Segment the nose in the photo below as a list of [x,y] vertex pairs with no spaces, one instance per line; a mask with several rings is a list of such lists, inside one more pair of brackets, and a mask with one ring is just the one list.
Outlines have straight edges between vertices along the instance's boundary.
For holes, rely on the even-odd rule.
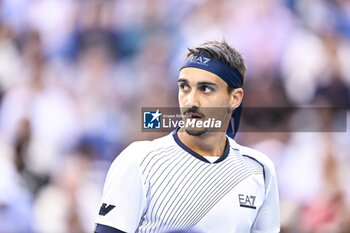
[[186,99],[186,103],[185,101],[186,107],[200,107],[199,94],[195,89],[193,90],[189,93],[187,94]]

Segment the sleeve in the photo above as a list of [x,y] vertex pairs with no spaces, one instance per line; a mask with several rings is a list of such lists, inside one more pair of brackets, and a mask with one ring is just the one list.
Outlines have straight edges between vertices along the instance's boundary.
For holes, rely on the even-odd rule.
[[113,228],[123,232],[135,232],[139,224],[141,217],[146,209],[147,203],[146,190],[140,169],[133,154],[138,152],[134,150],[131,150],[127,148],[115,159],[108,172],[104,186],[102,199],[99,214],[96,220],[96,227],[95,231],[98,232],[102,229]]
[[118,229],[114,228],[104,225],[100,224],[96,224],[95,230],[94,233],[127,233],[122,231],[121,231]]
[[261,207],[258,212],[257,216],[253,224],[251,229],[251,233],[275,233],[280,232],[280,224],[279,201],[279,197],[276,176],[274,167],[271,161],[271,166],[264,166],[265,178],[265,196],[264,201]]

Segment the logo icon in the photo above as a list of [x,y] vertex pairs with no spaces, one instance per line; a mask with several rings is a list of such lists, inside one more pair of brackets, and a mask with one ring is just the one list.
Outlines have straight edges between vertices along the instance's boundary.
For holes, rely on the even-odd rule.
[[144,111],[143,114],[143,128],[146,129],[160,129],[161,127],[161,111],[160,113],[158,108],[157,111]]
[[110,212],[114,207],[115,209],[115,206],[113,205],[108,205],[108,207],[106,203],[103,203],[101,207],[100,206],[99,215],[100,215],[104,216]]
[[256,197],[257,196],[249,195],[239,194],[238,197],[240,205],[240,207],[244,207],[249,208],[256,209],[256,206],[254,205]]
[[190,60],[191,62],[200,64],[207,65],[206,62],[207,64],[210,60],[209,58],[202,56],[193,56],[189,58],[191,59]]

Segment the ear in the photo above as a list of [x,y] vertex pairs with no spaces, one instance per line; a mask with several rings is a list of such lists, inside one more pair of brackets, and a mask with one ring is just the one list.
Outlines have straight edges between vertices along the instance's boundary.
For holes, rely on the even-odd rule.
[[234,88],[231,94],[231,100],[230,109],[233,110],[237,108],[241,103],[243,99],[244,93],[243,89],[241,88],[236,88],[235,90]]

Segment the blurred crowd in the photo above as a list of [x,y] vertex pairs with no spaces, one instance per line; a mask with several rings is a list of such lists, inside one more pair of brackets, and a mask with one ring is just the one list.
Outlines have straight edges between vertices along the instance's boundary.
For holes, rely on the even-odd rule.
[[[244,107],[335,107],[343,109],[349,122],[350,116],[350,1],[340,0],[166,0],[0,0],[0,232],[14,233],[19,232],[72,233],[91,232],[98,212],[104,178],[111,162],[123,148],[133,141],[155,138],[165,134],[141,132],[141,107],[178,107],[176,78],[187,48],[209,40],[224,40],[243,53],[248,69],[245,87]],[[238,133],[236,140],[266,153],[275,163],[280,192],[282,233],[350,233],[350,126],[344,124],[338,132],[298,132],[292,129],[273,132],[254,132],[254,126],[242,118],[242,124],[249,132]],[[325,118],[316,114],[311,122],[322,125]],[[293,118],[296,125],[305,120],[297,115]],[[286,121],[270,127],[286,128]]]

